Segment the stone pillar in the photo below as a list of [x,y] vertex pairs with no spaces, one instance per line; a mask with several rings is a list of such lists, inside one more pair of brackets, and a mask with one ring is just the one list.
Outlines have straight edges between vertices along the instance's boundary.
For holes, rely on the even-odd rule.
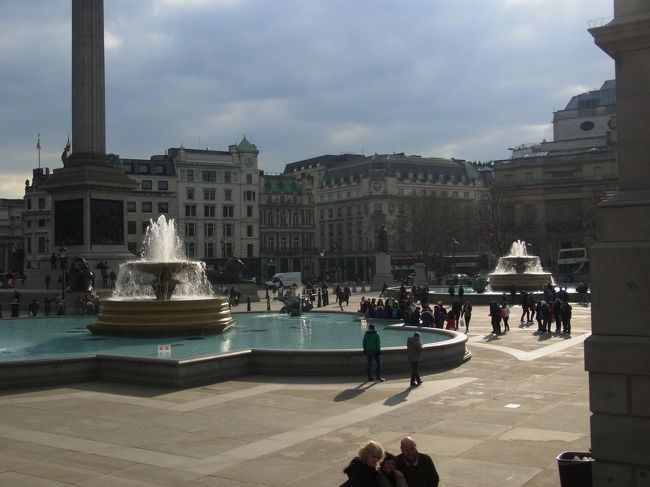
[[103,162],[106,158],[105,135],[105,80],[103,0],[72,0],[72,154],[69,160],[70,164],[85,162]]
[[590,249],[592,284],[592,335],[585,343],[585,365],[589,373],[592,451],[595,460],[593,486],[624,486],[637,487],[650,485],[650,308],[648,300],[650,293],[650,130],[650,3],[643,0],[614,0],[614,20],[606,25],[590,30],[597,45],[614,59],[616,67],[619,191],[601,204],[598,211],[597,241]]

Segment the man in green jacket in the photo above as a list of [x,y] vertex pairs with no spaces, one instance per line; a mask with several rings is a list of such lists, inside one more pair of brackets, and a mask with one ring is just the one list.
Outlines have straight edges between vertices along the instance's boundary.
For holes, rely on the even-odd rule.
[[381,375],[381,355],[380,338],[374,327],[371,323],[365,333],[363,339],[363,350],[367,359],[367,367],[368,381],[374,381],[371,371],[372,369],[372,362],[374,361],[376,365],[376,376],[378,381],[386,381]]

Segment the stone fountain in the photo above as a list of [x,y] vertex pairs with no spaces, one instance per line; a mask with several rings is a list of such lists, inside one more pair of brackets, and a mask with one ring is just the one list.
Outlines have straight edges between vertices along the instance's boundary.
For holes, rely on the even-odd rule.
[[554,284],[552,274],[544,271],[538,256],[528,255],[525,241],[517,241],[512,243],[509,255],[500,257],[497,265],[495,269],[489,276],[489,284],[492,291],[509,291],[512,285],[518,291],[537,291],[542,289],[544,285],[549,283]]
[[150,221],[143,244],[143,256],[140,260],[128,262],[120,265],[116,288],[111,298],[102,301],[97,321],[87,327],[94,334],[138,336],[160,336],[210,334],[221,333],[233,326],[234,322],[227,299],[213,295],[210,283],[207,279],[204,262],[187,260],[184,254],[182,242],[178,237],[174,220],[167,221],[162,214],[156,222]]

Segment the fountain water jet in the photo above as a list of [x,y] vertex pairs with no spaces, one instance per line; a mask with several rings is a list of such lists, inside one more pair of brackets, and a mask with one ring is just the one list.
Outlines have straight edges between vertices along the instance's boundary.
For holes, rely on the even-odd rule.
[[221,297],[214,296],[205,272],[204,262],[187,260],[183,252],[183,243],[177,235],[174,220],[167,221],[162,214],[156,222],[151,221],[144,238],[142,259],[121,264],[115,290],[112,297],[102,302],[97,321],[87,327],[94,334],[141,336],[156,336],[209,334],[220,333],[233,326],[234,322],[227,300]]
[[531,291],[541,290],[545,284],[549,283],[554,284],[552,274],[544,271],[538,256],[528,255],[526,243],[518,240],[512,243],[510,250],[510,254],[499,258],[498,264],[493,272],[489,274],[489,284],[492,291],[508,291],[513,285],[516,290]]

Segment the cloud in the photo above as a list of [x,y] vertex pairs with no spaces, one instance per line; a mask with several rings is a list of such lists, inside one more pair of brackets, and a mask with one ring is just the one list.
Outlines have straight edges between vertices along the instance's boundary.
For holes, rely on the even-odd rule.
[[[285,163],[321,154],[363,150],[367,153],[401,151],[429,156],[450,156],[471,160],[508,158],[507,147],[549,136],[548,126],[554,109],[565,106],[570,97],[613,77],[613,62],[596,47],[586,30],[589,19],[611,16],[612,0],[533,1],[495,0],[420,1],[364,0],[278,0],[270,3],[247,0],[182,1],[178,0],[105,1],[107,149],[124,157],[148,158],[180,143],[223,150],[246,134],[260,149],[260,166],[278,172]],[[2,171],[23,171],[26,180],[35,164],[35,134],[42,133],[43,166],[60,167],[58,158],[70,128],[70,0],[4,0],[0,28],[0,97],[0,144],[8,155],[0,160]],[[17,197],[22,191],[2,195]]]

